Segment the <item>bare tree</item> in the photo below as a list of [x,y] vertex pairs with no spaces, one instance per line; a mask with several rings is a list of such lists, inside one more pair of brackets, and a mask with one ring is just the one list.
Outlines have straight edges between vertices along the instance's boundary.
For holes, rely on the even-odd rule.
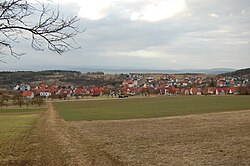
[[44,100],[42,97],[38,96],[34,98],[33,97],[33,102],[35,105],[36,103],[38,107],[39,107],[46,102]]
[[15,105],[19,105],[20,109],[24,103],[25,104],[24,98],[20,95],[17,95],[13,97],[12,100],[13,104]]
[[[58,9],[54,9],[49,7],[49,5],[38,1],[38,0],[34,3],[28,3],[27,0],[0,0],[0,54],[4,55],[8,54],[18,58],[25,53],[16,51],[13,48],[14,46],[24,39],[31,41],[31,46],[36,50],[43,50],[47,47],[48,49],[56,52],[59,54],[61,54],[75,48],[76,43],[73,38],[80,32],[77,23],[79,20],[77,16],[69,17],[62,17]],[[4,62],[3,61],[1,57],[0,56],[0,61]]]

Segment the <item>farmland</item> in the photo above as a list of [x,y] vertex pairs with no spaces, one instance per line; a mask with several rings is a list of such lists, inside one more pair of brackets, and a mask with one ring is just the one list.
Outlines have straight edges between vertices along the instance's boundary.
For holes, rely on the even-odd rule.
[[[250,110],[249,96],[227,96],[223,97],[209,96],[203,97],[167,97],[141,98],[114,100],[86,101],[54,103],[53,104],[57,110],[68,122],[64,122],[69,125],[62,130],[71,130],[68,140],[72,140],[72,151],[75,144],[78,146],[73,149],[79,149],[90,156],[79,153],[75,158],[82,156],[84,161],[93,165],[97,163],[103,165],[206,165],[247,165],[250,161]],[[76,162],[83,164],[82,160]]]
[[21,163],[22,161],[26,156],[28,151],[29,139],[28,139],[34,125],[39,118],[41,114],[42,110],[36,111],[34,114],[34,110],[16,110],[18,109],[9,110],[3,109],[5,110],[0,110],[0,164],[4,165],[17,164],[17,165]]
[[9,114],[29,114],[40,113],[45,110],[47,109],[43,108],[36,108],[34,109],[0,109],[0,115],[4,115],[4,113]]
[[38,109],[22,110],[12,109],[9,114],[6,109],[1,109],[0,118],[0,165],[84,165],[88,166],[97,165],[136,165],[143,165],[147,166],[152,165],[248,165],[250,161],[250,105],[248,96],[191,96],[187,97],[179,96],[174,97],[161,97],[117,99],[108,99],[102,98],[94,101],[88,100],[53,102],[48,104],[49,108],[45,111]]
[[241,110],[245,110],[250,109],[250,96],[190,96],[186,97],[180,96],[175,97],[162,97],[142,98],[120,99],[110,100],[88,101],[72,101],[60,103],[53,103],[56,109],[64,119],[68,121],[93,120],[114,120],[127,119],[150,118],[186,115],[195,114],[215,112],[219,112]]
[[81,140],[88,138],[95,142],[95,147],[104,153],[109,154],[110,158],[118,160],[121,165],[133,165],[138,166],[143,165],[147,166],[156,165],[238,165],[249,165],[250,161],[250,111],[235,111],[231,112],[226,112],[180,116],[160,118],[114,121],[76,121],[70,123],[72,129],[76,129],[80,135]]
[[[114,100],[86,101],[75,101],[59,103],[53,103],[57,111],[67,120],[68,128],[71,132],[73,140],[78,142],[79,149],[84,149],[92,154],[92,166],[96,162],[103,161],[102,165],[110,165],[110,162],[116,165],[247,165],[250,161],[250,110],[249,96],[210,96],[192,97],[167,97],[141,98]],[[81,142],[85,142],[85,147]]]

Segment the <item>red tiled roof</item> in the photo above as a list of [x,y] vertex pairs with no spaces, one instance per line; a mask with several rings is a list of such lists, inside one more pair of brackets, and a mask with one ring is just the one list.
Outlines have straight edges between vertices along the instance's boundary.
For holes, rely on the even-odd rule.
[[125,83],[132,84],[135,82],[132,80],[124,80],[123,82]]
[[81,88],[77,88],[79,89],[76,89],[76,93],[79,94],[83,93],[85,91]]
[[232,87],[227,90],[233,92],[231,93],[236,93],[238,91],[237,88]]
[[22,94],[23,97],[28,97],[32,96],[33,92],[31,91],[24,91]]
[[226,94],[228,92],[228,88],[218,88],[217,86],[216,90],[220,93],[222,93],[223,90]]

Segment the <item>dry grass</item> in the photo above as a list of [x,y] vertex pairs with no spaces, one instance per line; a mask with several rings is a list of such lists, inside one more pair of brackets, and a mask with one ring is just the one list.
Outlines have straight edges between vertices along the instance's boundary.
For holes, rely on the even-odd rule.
[[199,115],[193,115],[143,120],[106,121],[80,122],[73,122],[69,123],[75,128],[78,129],[82,137],[87,137],[92,140],[95,140],[97,144],[103,145],[101,150],[105,151],[115,158],[126,165],[248,165],[250,162],[250,111],[241,111],[237,112],[214,113]]
[[29,150],[28,146],[29,144],[29,136],[35,123],[40,116],[39,114],[23,114],[25,115],[14,114],[10,115],[6,114],[0,114],[0,165],[21,165],[25,162],[24,159],[27,154]]

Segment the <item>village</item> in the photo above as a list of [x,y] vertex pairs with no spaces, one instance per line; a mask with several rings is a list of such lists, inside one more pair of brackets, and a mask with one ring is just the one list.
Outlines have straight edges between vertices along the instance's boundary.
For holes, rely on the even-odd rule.
[[[20,95],[24,98],[32,99],[36,96],[55,99],[55,98],[67,100],[65,99],[75,98],[77,99],[92,96],[92,97],[103,96],[116,97],[123,98],[131,96],[139,96],[162,95],[170,95],[168,96],[177,95],[236,95],[249,92],[249,77],[213,77],[201,74],[188,74],[182,75],[178,74],[174,75],[162,74],[145,74],[131,73],[122,77],[126,79],[120,80],[121,84],[116,86],[110,85],[98,86],[93,84],[89,86],[79,86],[74,84],[56,85],[50,85],[45,83],[38,85],[31,83],[25,83],[17,85],[13,88],[12,86],[14,94]],[[243,90],[246,89],[246,92]]]
[[216,166],[250,166],[250,46],[250,0],[213,0],[207,1],[193,0],[0,0],[0,149],[0,166],[173,166],[177,165]]

